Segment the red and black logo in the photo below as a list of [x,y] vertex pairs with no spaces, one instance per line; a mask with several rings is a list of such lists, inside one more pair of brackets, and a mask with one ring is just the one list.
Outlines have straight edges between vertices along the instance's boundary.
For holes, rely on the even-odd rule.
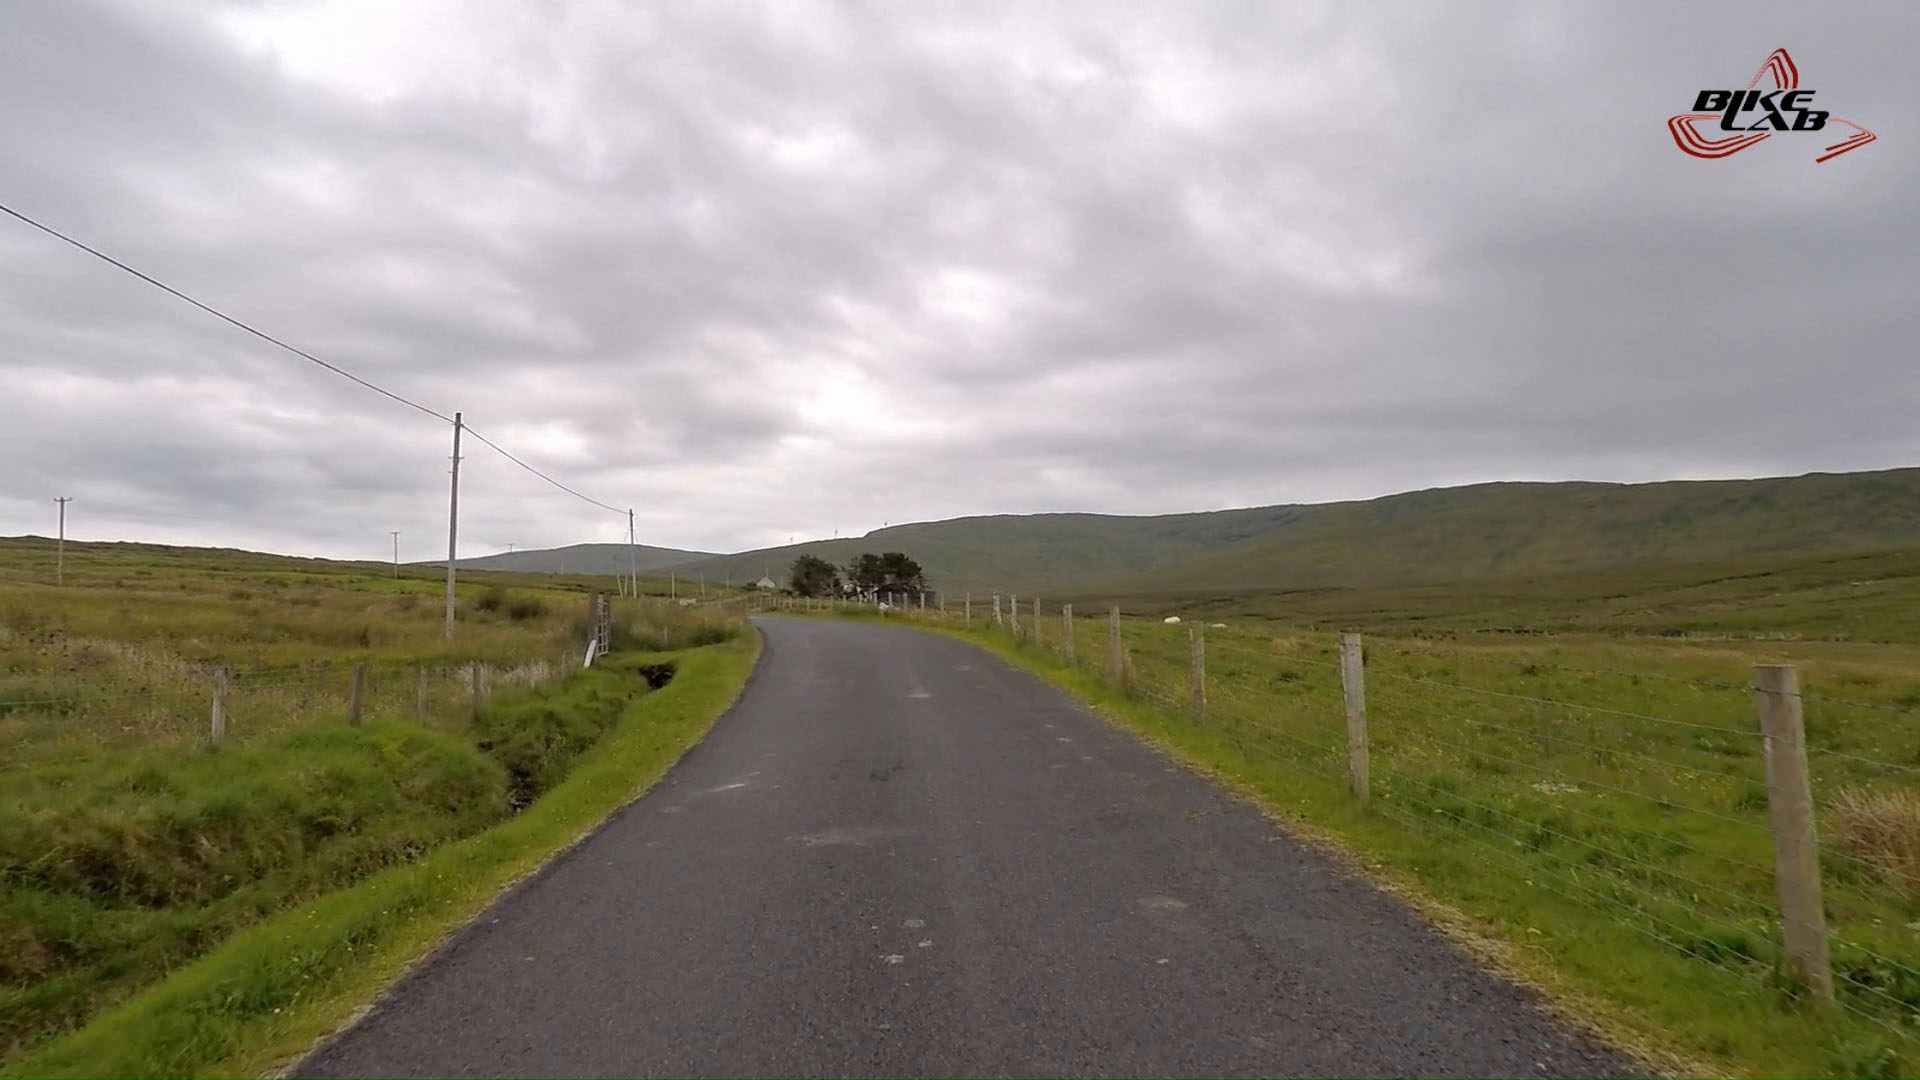
[[[1875,140],[1875,134],[1859,125],[1812,106],[1815,91],[1800,89],[1798,69],[1785,49],[1779,49],[1770,55],[1744,90],[1704,90],[1697,93],[1692,112],[1671,117],[1667,124],[1678,146],[1687,153],[1700,158],[1724,158],[1767,139],[1777,132],[1821,132],[1836,124],[1852,130],[1852,134],[1826,147],[1815,163],[1824,162]],[[1705,134],[1696,125],[1705,121],[1718,121],[1717,130],[1731,134],[1717,136]],[[1763,78],[1772,82],[1772,90],[1760,89]]]

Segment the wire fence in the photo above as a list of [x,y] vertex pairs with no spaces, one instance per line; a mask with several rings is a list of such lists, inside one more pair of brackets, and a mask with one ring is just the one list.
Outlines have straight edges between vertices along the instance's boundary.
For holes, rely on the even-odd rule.
[[[1280,632],[1120,619],[1117,610],[1086,614],[1007,595],[887,611],[887,615],[968,626],[1092,674],[1226,748],[1248,772],[1285,779],[1272,788],[1318,807],[1343,803],[1431,842],[1435,858],[1461,859],[1540,898],[1598,915],[1603,928],[1725,975],[1728,993],[1776,993],[1843,1010],[1876,1026],[1912,1053],[1920,1039],[1920,727],[1915,707],[1797,688],[1793,671],[1758,667],[1748,682],[1516,660],[1470,664],[1413,643],[1298,631]],[[788,600],[786,606],[817,609],[846,605]]]
[[166,683],[123,692],[99,693],[38,683],[0,683],[0,742],[8,748],[0,758],[0,770],[9,771],[89,759],[108,749],[226,742],[268,737],[315,724],[405,720],[452,728],[464,725],[497,690],[549,686],[581,666],[581,657],[570,645],[565,653],[527,658],[514,663],[362,661],[307,664],[296,668],[229,670],[213,665],[199,665]]

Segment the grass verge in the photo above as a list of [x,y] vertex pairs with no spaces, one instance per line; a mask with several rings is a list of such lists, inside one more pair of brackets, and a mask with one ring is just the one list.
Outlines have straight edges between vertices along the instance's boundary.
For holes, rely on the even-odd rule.
[[[591,831],[613,810],[645,792],[736,698],[758,658],[758,636],[750,634],[731,642],[678,654],[676,677],[659,691],[636,698],[609,733],[552,788],[520,814],[495,828],[434,850],[416,862],[388,870],[243,930],[197,961],[73,1032],[8,1063],[3,1076],[186,1075],[251,1076],[282,1066],[339,1026],[406,969],[513,883]],[[616,657],[614,663],[644,664],[659,657]]]
[[1292,833],[1338,855],[1342,862],[1407,901],[1482,961],[1544,992],[1553,1011],[1638,1056],[1660,1071],[1681,1075],[1897,1075],[1902,1063],[1877,1025],[1848,1013],[1821,1014],[1769,982],[1737,974],[1684,951],[1652,945],[1640,927],[1551,883],[1562,880],[1552,859],[1523,845],[1496,845],[1381,803],[1368,812],[1353,801],[1340,768],[1304,768],[1223,727],[1199,724],[1160,705],[1124,695],[1095,673],[1067,666],[1056,654],[994,634],[919,625],[975,644],[1039,676],[1259,805]]

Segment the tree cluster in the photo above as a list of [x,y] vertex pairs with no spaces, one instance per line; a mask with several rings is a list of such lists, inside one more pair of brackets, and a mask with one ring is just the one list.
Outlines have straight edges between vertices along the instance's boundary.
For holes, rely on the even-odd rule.
[[788,587],[797,595],[812,597],[852,597],[900,604],[916,599],[927,590],[924,573],[919,564],[903,552],[887,552],[882,554],[862,553],[851,560],[843,570],[814,555],[801,555],[793,562]]

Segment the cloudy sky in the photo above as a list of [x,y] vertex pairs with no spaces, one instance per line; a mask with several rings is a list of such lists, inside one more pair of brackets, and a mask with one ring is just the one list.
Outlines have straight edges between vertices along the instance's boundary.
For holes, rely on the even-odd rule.
[[[12,0],[0,5],[0,200],[263,329],[473,428],[584,494],[636,513],[643,543],[725,550],[965,514],[1063,510],[1150,513],[1352,498],[1477,480],[1739,476],[1920,465],[1920,5],[1219,3],[1215,4],[268,2]],[[383,558],[396,528],[408,559],[444,553],[449,426],[279,351],[14,220],[0,217],[0,531],[51,533],[55,495],[73,495],[71,534]],[[1744,86],[1771,50],[1787,47],[1820,106],[1878,132],[1878,142],[1817,166],[1823,135],[1782,135],[1724,161],[1681,154],[1664,124],[1702,89]],[[462,554],[624,537],[627,524],[470,443],[462,475]]]

